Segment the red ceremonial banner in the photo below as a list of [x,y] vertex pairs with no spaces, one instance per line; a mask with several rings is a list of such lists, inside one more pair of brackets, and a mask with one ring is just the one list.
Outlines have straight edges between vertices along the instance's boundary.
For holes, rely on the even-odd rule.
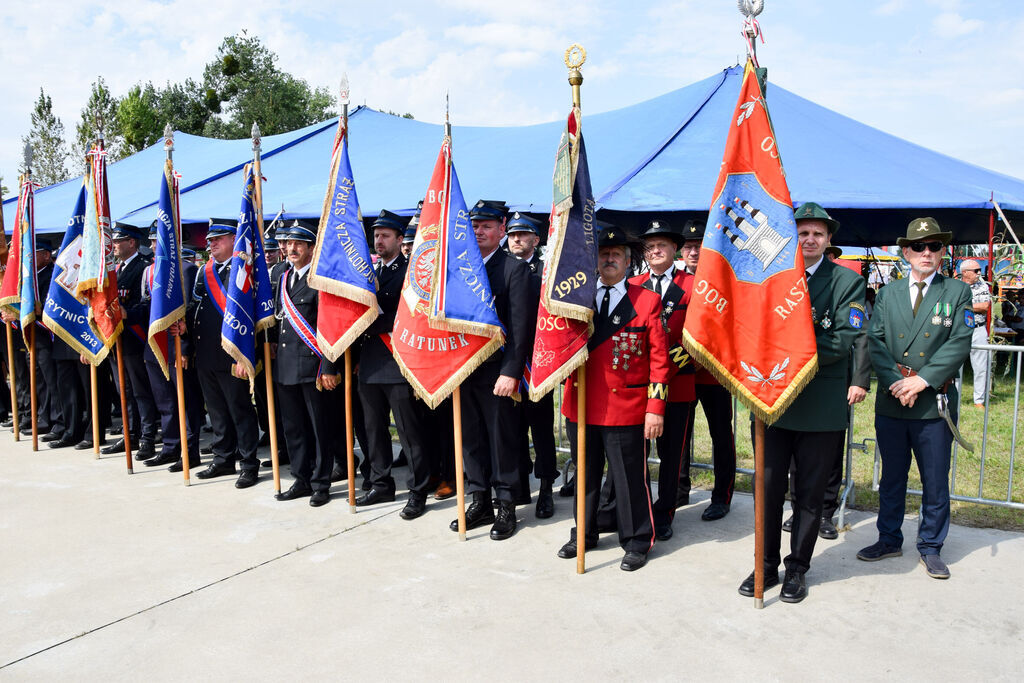
[[762,85],[752,64],[748,59],[737,105],[732,117],[721,171],[714,194],[684,329],[684,343],[691,354],[768,425],[778,418],[817,371],[817,357],[811,307],[791,200]]

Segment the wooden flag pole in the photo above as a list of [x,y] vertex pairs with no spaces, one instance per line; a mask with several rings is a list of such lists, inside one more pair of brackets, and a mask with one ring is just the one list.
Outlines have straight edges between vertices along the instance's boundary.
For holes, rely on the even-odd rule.
[[125,382],[125,369],[123,355],[122,341],[119,335],[115,343],[117,359],[121,409],[122,421],[122,432],[127,462],[128,473],[132,474],[130,422],[127,406],[127,398]]
[[264,354],[264,372],[265,378],[268,415],[268,431],[270,443],[273,480],[275,493],[281,493],[279,456],[278,447],[278,435],[276,429],[276,414],[275,397],[271,369],[271,352],[270,343],[265,337],[263,346]]
[[14,360],[14,346],[13,337],[14,329],[12,323],[6,323],[7,339],[7,353],[13,424],[14,436],[14,441],[20,441],[19,409],[17,401],[16,376]]
[[456,488],[457,496],[457,516],[459,537],[459,541],[465,541],[467,529],[466,520],[464,470],[461,410],[461,392],[460,387],[456,387],[453,394],[453,414]]
[[90,364],[91,411],[93,443],[95,459],[100,459],[100,432],[99,419],[98,396],[98,371],[95,365]]
[[586,364],[579,366],[577,373],[577,453],[576,484],[575,488],[576,500],[577,532],[576,536],[577,546],[577,574],[585,574],[586,516],[586,379]]
[[29,345],[29,365],[31,424],[32,446],[33,451],[38,451],[38,428],[36,374],[35,370],[36,356],[35,342],[36,334],[36,327],[34,323],[30,325],[27,341]]
[[173,335],[175,346],[175,362],[177,405],[179,428],[179,435],[181,447],[181,456],[184,481],[184,486],[190,486],[190,471],[189,444],[187,432],[185,397],[184,392],[183,361],[181,340],[179,335]]
[[345,384],[344,391],[346,430],[346,444],[349,510],[351,514],[356,514],[355,493],[355,472],[354,435],[352,393],[352,369],[351,348],[346,348],[344,355],[344,378]]
[[754,469],[755,523],[755,567],[754,604],[756,609],[763,609],[764,581],[765,535],[764,441],[765,437],[765,423],[759,418],[755,418]]

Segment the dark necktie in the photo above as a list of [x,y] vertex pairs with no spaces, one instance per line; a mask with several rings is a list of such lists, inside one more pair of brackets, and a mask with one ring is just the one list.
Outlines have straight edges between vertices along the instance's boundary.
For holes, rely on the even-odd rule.
[[663,293],[662,282],[665,276],[664,273],[660,275],[655,275],[654,277],[655,281],[654,290],[660,297]]
[[289,289],[293,289],[296,285],[298,278],[297,270],[292,269],[289,284]]
[[602,286],[604,293],[600,307],[599,314],[602,318],[607,319],[610,313],[609,309],[610,307],[610,293],[613,286]]
[[917,294],[914,300],[913,307],[913,315],[916,317],[918,311],[921,303],[923,299],[923,293],[926,283],[924,282],[916,282],[912,284],[918,288]]

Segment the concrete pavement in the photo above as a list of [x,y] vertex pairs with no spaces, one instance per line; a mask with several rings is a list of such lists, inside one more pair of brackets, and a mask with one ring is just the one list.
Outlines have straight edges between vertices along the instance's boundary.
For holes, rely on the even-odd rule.
[[456,502],[429,500],[426,516],[408,523],[397,516],[404,499],[349,514],[344,484],[335,487],[332,503],[322,508],[274,501],[269,471],[255,488],[237,491],[230,476],[183,487],[181,476],[136,465],[134,475],[126,475],[123,454],[95,460],[90,452],[45,449],[32,454],[29,440],[16,443],[6,431],[0,439],[0,680],[253,680],[330,678],[348,680],[522,680],[548,678],[571,680],[736,678],[821,680],[853,675],[861,679],[1019,679],[1024,663],[1021,610],[1024,535],[954,526],[943,554],[954,576],[947,582],[927,578],[913,549],[916,519],[907,519],[905,557],[870,564],[855,560],[856,551],[874,540],[874,515],[853,511],[839,541],[820,541],[808,580],[811,595],[799,605],[780,603],[777,588],[768,592],[764,611],[735,591],[752,566],[752,498],[737,494],[731,514],[716,523],[699,520],[709,493],[701,492],[676,516],[674,539],[657,545],[646,568],[631,574],[618,570],[621,551],[610,534],[587,556],[588,572],[578,577],[574,562],[555,557],[572,524],[570,499],[556,498],[556,517],[537,521],[531,507],[519,507],[520,532],[509,541],[491,542],[485,528],[472,531],[464,544],[448,528]]

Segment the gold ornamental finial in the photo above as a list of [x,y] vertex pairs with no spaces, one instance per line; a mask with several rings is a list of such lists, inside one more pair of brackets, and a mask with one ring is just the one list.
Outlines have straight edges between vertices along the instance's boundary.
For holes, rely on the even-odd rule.
[[569,82],[572,87],[573,103],[575,107],[580,107],[580,87],[583,81],[583,77],[580,69],[586,61],[586,51],[579,43],[574,43],[566,49],[564,56],[564,62],[569,70]]

